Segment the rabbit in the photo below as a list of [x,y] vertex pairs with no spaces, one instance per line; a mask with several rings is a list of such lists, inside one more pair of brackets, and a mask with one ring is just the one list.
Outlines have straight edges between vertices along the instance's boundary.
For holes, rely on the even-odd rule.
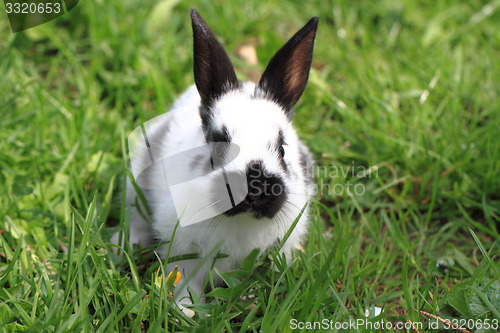
[[[289,40],[271,59],[258,84],[238,81],[230,60],[223,47],[196,10],[192,8],[191,12],[194,46],[194,84],[177,100],[169,111],[136,129],[138,140],[129,140],[129,150],[135,150],[131,156],[131,167],[135,180],[147,199],[151,212],[151,223],[131,181],[127,186],[127,203],[130,207],[130,242],[145,246],[156,241],[173,242],[162,245],[159,252],[164,258],[167,254],[171,257],[188,254],[197,254],[198,258],[169,263],[166,268],[167,273],[177,266],[182,277],[174,291],[174,299],[190,305],[187,289],[188,284],[198,295],[202,293],[209,270],[214,267],[222,271],[238,268],[246,256],[257,247],[262,251],[280,241],[300,214],[300,218],[281,251],[289,261],[292,250],[307,233],[309,202],[313,195],[313,160],[310,151],[299,139],[292,125],[293,108],[305,89],[311,65],[318,18],[314,17]],[[214,261],[217,252],[228,255]],[[220,280],[214,275],[215,283],[220,284]],[[113,242],[118,243],[116,234]]]

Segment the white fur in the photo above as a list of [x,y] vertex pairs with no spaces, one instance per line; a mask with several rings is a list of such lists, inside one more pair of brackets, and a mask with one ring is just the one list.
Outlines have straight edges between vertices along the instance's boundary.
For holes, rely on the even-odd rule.
[[[265,249],[274,244],[283,237],[310,198],[312,191],[307,184],[299,163],[299,148],[302,144],[299,140],[294,129],[282,110],[277,104],[262,98],[252,98],[255,87],[253,83],[243,83],[242,91],[233,91],[224,95],[214,104],[213,127],[225,125],[231,137],[231,141],[240,147],[240,154],[225,167],[226,171],[243,171],[250,160],[263,160],[267,171],[283,176],[287,192],[287,200],[274,219],[257,219],[249,213],[244,213],[233,216],[220,215],[202,222],[177,228],[169,256],[196,253],[203,258],[215,248],[230,257],[217,260],[215,265],[218,269],[225,270],[237,268],[245,257],[255,248]],[[167,114],[159,117],[147,130],[151,146],[157,156],[171,156],[206,144],[199,113],[200,97],[194,84],[184,93]],[[149,203],[152,209],[153,228],[157,239],[164,241],[169,241],[177,221],[177,213],[163,191],[154,191],[150,194]],[[192,274],[202,259],[181,261],[169,264],[166,271],[172,270],[177,264],[182,275],[182,281],[176,291],[176,300],[187,296],[185,281],[200,295],[213,258],[209,258],[193,277]],[[148,225],[132,206],[131,211],[130,241],[144,245],[151,242]],[[290,259],[290,252],[306,233],[308,221],[307,209],[281,251]],[[290,171],[287,176],[280,165],[279,157],[274,149],[269,149],[269,145],[274,146],[280,127],[284,133],[285,147],[285,160]],[[146,147],[141,146],[134,158],[147,159],[149,154]],[[132,187],[127,187],[127,203],[135,202],[135,192]],[[198,170],[193,170],[193,179],[203,174],[201,166]],[[150,174],[152,184],[158,182],[158,174]],[[165,256],[168,245],[160,249],[161,255]],[[195,201],[204,199],[194,197]],[[222,172],[217,169],[214,174]],[[203,156],[208,160],[210,156]]]

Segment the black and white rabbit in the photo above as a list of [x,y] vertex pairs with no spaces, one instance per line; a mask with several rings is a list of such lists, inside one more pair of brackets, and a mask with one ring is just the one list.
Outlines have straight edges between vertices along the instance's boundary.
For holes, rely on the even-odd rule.
[[[200,295],[212,261],[210,257],[199,267],[202,259],[215,249],[229,256],[215,261],[215,267],[223,271],[237,268],[245,257],[255,248],[266,249],[282,238],[313,195],[312,174],[313,161],[309,150],[299,139],[292,125],[293,107],[300,97],[306,85],[311,64],[318,18],[313,18],[288,41],[273,57],[257,85],[250,82],[239,82],[226,52],[196,10],[191,9],[194,44],[194,70],[195,84],[180,97],[169,112],[156,118],[137,130],[138,140],[129,140],[132,170],[137,183],[142,189],[150,206],[152,223],[148,223],[138,207],[137,194],[132,186],[127,186],[127,202],[131,205],[130,218],[130,242],[145,245],[153,240],[170,241],[176,224],[180,221],[171,245],[170,256],[197,253],[200,259],[184,260],[169,264],[167,272],[177,264],[183,278],[174,292],[178,301],[188,296],[185,281]],[[281,251],[289,258],[291,251],[307,232],[308,216],[306,209]],[[162,250],[165,257],[168,244]]]

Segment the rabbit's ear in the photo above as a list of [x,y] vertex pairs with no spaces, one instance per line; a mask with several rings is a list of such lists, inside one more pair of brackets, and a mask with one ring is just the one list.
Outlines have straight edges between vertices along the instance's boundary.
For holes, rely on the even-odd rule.
[[303,92],[307,82],[313,54],[313,46],[317,28],[318,21],[318,17],[314,17],[301,29],[273,56],[261,78],[256,90],[256,94],[262,94],[276,102],[283,107],[286,112],[290,120],[293,116],[292,108],[298,100]]
[[230,60],[223,47],[195,9],[191,9],[191,13],[194,45],[194,75],[197,88],[202,100],[202,104],[208,107],[220,96],[238,85],[238,83],[235,72]]

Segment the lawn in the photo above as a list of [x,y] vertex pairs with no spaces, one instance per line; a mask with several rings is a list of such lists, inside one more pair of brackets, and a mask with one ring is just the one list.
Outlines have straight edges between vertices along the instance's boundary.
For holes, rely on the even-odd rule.
[[[493,332],[500,330],[500,34],[500,1],[300,1],[208,2],[108,0],[104,1],[81,1],[68,14],[43,25],[13,34],[6,13],[0,21],[0,282],[0,328],[1,332],[217,331],[264,332],[302,330],[416,332],[458,331],[446,319],[468,331]],[[320,18],[309,84],[296,108],[295,124],[299,134],[315,154],[317,194],[312,204],[310,233],[291,263],[286,264],[273,248],[260,258],[253,251],[238,271],[219,272],[230,287],[213,289],[211,304],[200,303],[194,294],[194,318],[185,317],[170,299],[172,283],[156,276],[162,264],[152,248],[115,255],[109,243],[110,236],[127,222],[121,189],[127,176],[127,136],[142,123],[164,112],[193,81],[190,7],[196,8],[224,45],[240,79],[257,80],[275,51],[314,15]],[[256,50],[257,64],[251,56]]]

